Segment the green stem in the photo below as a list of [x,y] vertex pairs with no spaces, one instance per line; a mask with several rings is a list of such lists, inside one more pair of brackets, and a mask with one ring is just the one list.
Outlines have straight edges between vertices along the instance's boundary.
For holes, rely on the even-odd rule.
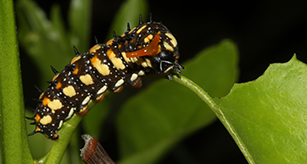
[[[189,79],[181,75],[174,75],[173,78],[174,81],[179,83],[179,84],[183,85],[191,90],[197,95],[212,109],[216,108],[216,105],[212,97],[209,96],[207,92],[206,92],[200,87],[192,81]],[[216,112],[215,110],[214,112]],[[220,110],[219,112],[221,112]]]
[[179,83],[179,84],[183,85],[188,88],[201,98],[213,111],[219,119],[224,125],[227,129],[228,122],[225,117],[222,111],[216,103],[215,104],[214,98],[213,98],[199,86],[189,79],[181,75],[174,75],[173,78],[174,81]]
[[237,133],[233,127],[227,119],[223,113],[221,109],[215,102],[213,98],[209,96],[210,95],[206,92],[200,87],[192,81],[185,77],[180,75],[174,75],[173,78],[173,80],[183,85],[188,88],[196,94],[211,108],[218,118],[223,124],[237,144],[240,149],[246,158],[246,160],[250,163],[254,163],[254,161],[251,155],[245,146],[243,142],[239,136],[238,137]]
[[5,0],[0,0],[0,20],[1,24],[0,33],[0,131],[1,129],[0,136],[1,147],[0,145],[1,157],[2,163],[10,164],[23,163],[34,163],[28,146],[25,123],[24,112],[24,108],[21,75],[19,57],[18,46],[16,36],[16,29],[14,15],[13,5],[13,1]]
[[70,141],[71,137],[78,125],[82,119],[82,116],[75,114],[72,118],[65,122],[59,133],[60,136],[58,140],[54,142],[51,149],[47,155],[40,160],[42,162],[48,164],[56,164],[60,163],[63,156],[65,152],[66,148]]
[[[63,156],[65,152],[66,148],[69,143],[71,139],[71,137],[79,124],[83,117],[77,114],[75,114],[72,118],[65,122],[60,131],[59,132],[59,139],[53,143],[52,147],[48,154],[47,154],[39,160],[41,163],[52,164],[56,164],[60,163]],[[96,103],[97,102],[91,101],[90,101],[88,109],[90,110]]]

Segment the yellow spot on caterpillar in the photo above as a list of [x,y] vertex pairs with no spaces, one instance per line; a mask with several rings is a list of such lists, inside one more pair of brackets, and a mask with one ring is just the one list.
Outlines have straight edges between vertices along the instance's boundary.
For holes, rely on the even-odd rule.
[[147,27],[147,25],[143,25],[140,29],[138,29],[136,33],[139,34],[143,29]]
[[76,92],[73,86],[69,85],[71,86],[68,86],[63,89],[63,93],[67,96],[72,97],[76,95]]
[[166,33],[165,35],[172,40],[170,40],[170,41],[173,47],[176,47],[177,45],[177,41],[174,36],[170,33]]
[[106,45],[109,46],[113,44],[114,39],[109,39],[111,40],[107,41]]
[[144,43],[148,43],[149,41],[153,39],[153,35],[152,34],[148,35],[145,39],[144,37]]
[[123,52],[121,53],[124,59],[124,60],[128,63],[132,61],[128,58],[127,57],[125,52]]
[[71,60],[70,65],[74,63],[80,59],[81,57],[81,55],[77,56],[76,56]]
[[41,96],[40,94],[39,99],[41,99],[43,97],[44,93],[45,92],[41,93]]
[[133,58],[128,58],[134,63],[136,63],[138,61],[138,57],[131,57]]
[[164,41],[163,44],[166,50],[173,52],[174,51],[173,47],[171,47],[168,43]]
[[135,27],[130,31],[127,33],[130,34],[137,28]]
[[107,53],[108,56],[111,61],[115,67],[115,68],[119,70],[120,68],[121,70],[125,69],[125,66],[120,58],[117,58],[115,54],[112,50],[108,50]]
[[146,67],[152,67],[151,62],[149,59],[145,58],[145,60],[142,58],[138,58],[138,59],[135,63],[139,65],[140,65],[145,68]]
[[60,74],[59,73],[55,75],[52,79],[52,81],[56,81],[55,80]]
[[152,67],[151,61],[149,59],[145,58],[145,62],[146,62],[148,67]]
[[46,115],[42,118],[41,118],[39,122],[43,125],[46,125],[52,122],[52,117],[50,115]]
[[98,44],[94,45],[89,51],[89,53],[94,53],[102,47]]
[[96,56],[94,56],[91,60],[92,65],[98,70],[98,72],[104,76],[105,76],[109,75],[110,71],[109,67],[106,65],[100,62],[102,61]]
[[62,102],[61,104],[60,100],[56,99],[52,101],[51,100],[48,104],[48,106],[52,111],[52,113],[56,112],[54,111],[60,109],[62,106]]
[[79,77],[82,83],[84,83],[86,85],[90,85],[94,83],[92,77],[88,74],[84,75],[82,75]]
[[145,61],[142,61],[141,64],[144,68],[147,67],[149,67]]

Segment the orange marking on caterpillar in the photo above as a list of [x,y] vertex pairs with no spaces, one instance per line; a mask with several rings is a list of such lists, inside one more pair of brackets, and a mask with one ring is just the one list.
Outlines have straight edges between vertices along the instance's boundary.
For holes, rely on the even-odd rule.
[[51,100],[49,98],[45,97],[43,100],[43,104],[42,102],[43,106],[46,106]]
[[62,86],[61,82],[58,82],[56,86],[56,89],[58,89],[62,87]]
[[160,39],[160,35],[156,34],[153,39],[151,43],[147,46],[142,49],[135,51],[131,52],[127,52],[126,55],[129,58],[135,57],[148,56],[153,57],[157,55],[159,51],[158,42],[159,44]]
[[36,122],[40,122],[38,121],[42,118],[37,114],[36,113],[35,120]]
[[79,70],[76,65],[76,68],[73,72],[73,74],[78,74]]

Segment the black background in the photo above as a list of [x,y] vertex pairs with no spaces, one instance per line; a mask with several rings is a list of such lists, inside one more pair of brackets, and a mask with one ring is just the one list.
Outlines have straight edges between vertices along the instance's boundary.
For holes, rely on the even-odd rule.
[[[205,1],[195,0],[183,1],[167,0],[163,1],[149,0],[149,11],[152,13],[154,21],[162,21],[172,32],[178,41],[180,46],[181,62],[190,59],[198,52],[204,48],[218,43],[222,40],[227,38],[232,40],[238,45],[240,56],[239,69],[240,67],[240,74],[238,82],[245,82],[253,80],[260,76],[271,63],[282,62],[286,62],[296,53],[298,59],[307,62],[307,41],[306,37],[307,23],[307,1],[284,1],[272,0],[252,2],[253,1]],[[183,141],[172,150],[160,163],[187,163],[191,164],[210,163],[247,163],[244,157],[228,133],[220,122],[218,120],[210,126],[197,132]],[[110,1],[102,0],[93,0],[92,11],[92,25],[91,36],[95,36],[101,40],[105,40],[110,25],[114,16],[121,4],[123,0],[114,0]],[[66,18],[69,1],[62,1],[59,0],[51,2],[41,1],[36,2],[49,14],[51,4],[56,3],[60,4],[63,14],[63,18]],[[113,149],[116,141],[116,134],[109,134],[114,137],[114,142],[102,143],[112,158],[116,160],[118,156],[116,149]]]

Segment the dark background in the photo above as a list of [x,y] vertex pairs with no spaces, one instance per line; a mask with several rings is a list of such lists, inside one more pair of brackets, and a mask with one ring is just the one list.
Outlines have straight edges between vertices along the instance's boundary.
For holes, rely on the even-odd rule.
[[[227,38],[232,40],[238,45],[240,56],[239,69],[240,67],[240,76],[238,82],[245,82],[253,80],[260,76],[271,63],[282,62],[286,62],[296,53],[298,59],[307,62],[307,41],[306,37],[307,23],[307,1],[284,1],[272,0],[252,2],[248,1],[205,1],[195,0],[183,1],[167,0],[161,1],[149,0],[149,11],[152,13],[154,21],[162,21],[172,32],[179,42],[181,58],[181,62],[190,59],[198,52],[204,48],[218,43],[223,39]],[[218,120],[210,126],[197,132],[183,141],[172,150],[160,163],[187,163],[191,164],[210,163],[218,164],[221,163],[247,163],[245,159],[228,133],[220,122]],[[101,40],[105,40],[107,32],[115,14],[123,1],[121,0],[94,0],[92,14],[92,30],[91,36],[95,36]],[[49,14],[51,3],[60,3],[64,17],[69,5],[69,1],[62,1],[59,0],[51,2],[40,1],[36,2]],[[109,142],[102,144],[115,161],[117,157],[116,150],[112,149],[116,143]],[[116,134],[109,134],[114,137],[114,142],[116,142]]]

